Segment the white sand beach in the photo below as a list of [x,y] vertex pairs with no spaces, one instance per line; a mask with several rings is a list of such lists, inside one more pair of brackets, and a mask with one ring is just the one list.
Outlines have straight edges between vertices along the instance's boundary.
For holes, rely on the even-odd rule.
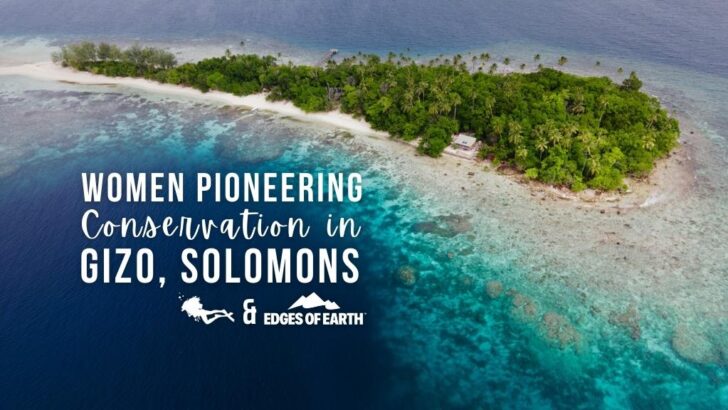
[[[299,121],[351,131],[355,136],[353,143],[360,152],[369,152],[392,178],[420,192],[424,207],[443,215],[454,214],[472,217],[467,246],[508,257],[509,262],[532,274],[522,278],[505,275],[496,279],[530,297],[544,310],[573,311],[572,317],[587,311],[609,320],[611,315],[622,314],[628,305],[634,304],[641,316],[656,315],[668,318],[666,327],[643,329],[643,337],[663,342],[672,338],[675,329],[688,327],[691,332],[714,333],[725,325],[726,279],[719,274],[728,264],[722,249],[722,233],[719,225],[706,225],[712,211],[701,198],[710,187],[696,185],[695,158],[701,158],[700,166],[712,168],[710,146],[692,123],[682,118],[682,146],[670,158],[660,161],[652,175],[641,181],[629,181],[631,192],[621,194],[586,192],[576,195],[566,190],[526,181],[520,175],[495,172],[489,163],[448,156],[436,159],[418,155],[411,145],[389,138],[388,134],[374,130],[365,122],[339,112],[307,114],[290,103],[267,101],[263,94],[241,97],[219,92],[203,93],[195,89],[132,78],[113,78],[62,68],[49,62],[0,66],[0,75],[29,77],[42,80],[105,87],[194,101],[270,112]],[[565,289],[574,294],[584,295],[583,306],[547,306],[546,300],[560,300]],[[452,240],[451,249],[443,250],[457,259],[466,245]],[[490,233],[495,230],[503,240],[494,242]]]
[[386,136],[387,132],[375,131],[364,121],[337,111],[322,113],[306,113],[289,102],[275,102],[267,100],[265,94],[257,94],[241,97],[226,93],[215,91],[204,93],[193,88],[159,83],[145,79],[122,77],[108,77],[61,67],[51,62],[38,63],[9,66],[0,66],[0,75],[17,75],[39,79],[89,85],[123,86],[146,92],[160,94],[168,96],[233,106],[238,106],[253,110],[264,110],[302,121],[325,124],[336,127],[367,135]]
[[[62,67],[51,62],[39,62],[27,64],[0,66],[0,75],[15,75],[49,81],[57,81],[75,84],[120,87],[125,87],[147,93],[183,99],[269,112],[300,121],[324,125],[349,131],[357,134],[389,140],[393,143],[411,146],[416,144],[392,139],[387,132],[374,130],[366,121],[338,111],[315,113],[307,113],[295,106],[291,102],[277,101],[269,101],[263,93],[244,96],[239,96],[217,91],[202,92],[194,88],[160,83],[146,79],[125,77],[109,77]],[[536,197],[555,199],[576,204],[580,206],[607,206],[625,209],[650,206],[670,200],[679,199],[690,187],[692,180],[690,155],[683,150],[679,150],[676,155],[681,159],[676,160],[666,159],[661,161],[655,172],[648,179],[637,181],[633,180],[627,181],[630,188],[628,194],[614,193],[600,193],[589,190],[577,194],[565,189],[525,180],[519,173],[509,173],[499,174],[506,178],[520,182]],[[445,154],[457,158],[461,161],[487,162],[464,158],[460,155],[454,154],[452,150],[446,150]]]

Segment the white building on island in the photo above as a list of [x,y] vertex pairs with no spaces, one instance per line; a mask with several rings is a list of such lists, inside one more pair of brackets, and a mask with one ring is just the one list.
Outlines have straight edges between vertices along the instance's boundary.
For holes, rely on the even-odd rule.
[[446,148],[445,153],[467,159],[474,159],[477,155],[480,145],[480,144],[474,136],[468,134],[461,133],[453,135],[451,145]]
[[453,136],[453,144],[456,148],[468,151],[474,150],[477,144],[477,139],[471,135],[459,133]]

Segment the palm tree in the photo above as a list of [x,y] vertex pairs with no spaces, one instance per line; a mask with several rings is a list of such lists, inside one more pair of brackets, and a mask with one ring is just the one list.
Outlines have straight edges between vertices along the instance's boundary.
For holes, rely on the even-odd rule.
[[488,139],[493,143],[497,143],[503,136],[505,132],[506,126],[506,120],[502,117],[493,117],[489,124],[490,131],[488,134]]
[[568,122],[562,129],[562,133],[565,137],[570,138],[579,133],[579,129],[577,125],[572,122]]
[[521,146],[518,146],[515,151],[515,155],[517,160],[525,160],[528,156],[528,151],[525,147]]
[[451,95],[457,93],[449,93],[451,85],[452,79],[446,77],[444,78],[438,78],[432,85],[430,89],[434,101],[429,106],[428,111],[430,114],[435,116],[449,112],[455,103],[459,105],[460,103],[458,94],[456,99]]
[[[578,141],[582,144],[584,151],[585,156],[587,159],[592,157],[593,151],[597,144],[593,134],[588,131],[584,131],[586,132],[581,132],[578,136]],[[588,161],[585,161],[582,168],[582,174],[584,174]]]
[[520,66],[521,71],[522,70],[525,70],[526,66],[525,62],[524,64],[523,62]]
[[585,130],[586,131],[579,132],[577,137],[579,141],[583,144],[586,152],[590,155],[592,154],[592,149],[596,147],[597,139],[591,131]]
[[593,156],[589,158],[588,158],[585,164],[587,169],[592,176],[596,175],[600,170],[600,164],[599,159],[597,156]]
[[417,96],[419,101],[421,102],[424,95],[427,90],[428,86],[427,82],[423,80],[418,82],[415,87],[415,92]]
[[489,117],[493,117],[493,110],[495,106],[496,102],[495,98],[493,96],[489,95],[484,99],[484,104],[485,110]]
[[535,140],[535,147],[539,153],[539,161],[543,154],[548,148],[548,142],[547,138],[548,134],[548,126],[545,124],[540,124],[533,128],[533,136]]
[[559,130],[555,128],[550,128],[548,131],[548,135],[549,139],[553,146],[557,146],[560,145],[563,140],[563,136]]
[[449,100],[450,98],[449,104],[453,109],[453,118],[454,120],[457,116],[457,107],[462,103],[462,99],[458,93],[453,92],[449,94]]
[[546,139],[542,137],[540,137],[536,139],[535,143],[535,147],[539,152],[539,160],[541,160],[543,154],[546,150],[548,147],[548,143]]
[[594,141],[594,143],[597,149],[600,149],[605,146],[605,142],[606,130],[602,129],[597,129]]
[[508,140],[511,144],[515,146],[519,146],[523,140],[522,129],[521,124],[515,121],[511,121],[508,125]]
[[659,115],[655,112],[651,114],[648,119],[648,128],[653,129],[655,124],[659,119]]
[[535,61],[539,61],[541,59],[541,55],[537,53],[536,55],[535,53],[534,60]]
[[566,64],[568,61],[567,57],[563,56],[561,56],[558,61],[558,65],[562,66]]
[[509,65],[511,61],[512,60],[508,57],[505,57],[503,61],[503,62],[505,65]]
[[642,145],[645,150],[650,151],[655,148],[655,137],[653,132],[648,132],[650,133],[645,134],[643,138],[643,143]]
[[478,92],[476,88],[474,87],[470,87],[472,88],[468,88],[465,92],[467,95],[470,101],[469,107],[472,109],[475,105],[475,100],[476,100],[478,96]]
[[498,67],[499,66],[495,63],[493,63],[490,67],[489,72],[490,74],[494,74],[496,71]]
[[490,60],[490,54],[488,53],[481,53],[480,58],[481,61],[486,62]]
[[595,64],[597,66],[601,66],[601,63],[598,59]]
[[601,123],[604,115],[606,112],[609,105],[609,102],[607,98],[602,95],[600,95],[597,100],[597,106],[600,112],[599,116],[598,125],[600,127],[601,127]]
[[618,73],[621,74],[625,71],[624,70],[622,67],[619,67],[617,70]]
[[411,71],[409,71],[406,80],[406,86],[403,95],[403,99],[402,108],[405,113],[409,113],[413,110],[416,98],[416,94],[415,81],[411,75]]
[[578,115],[582,114],[586,111],[584,99],[584,96],[580,89],[574,93],[573,97],[569,103],[568,109],[571,114]]
[[542,70],[544,68],[543,64],[539,63],[538,66],[538,70]]

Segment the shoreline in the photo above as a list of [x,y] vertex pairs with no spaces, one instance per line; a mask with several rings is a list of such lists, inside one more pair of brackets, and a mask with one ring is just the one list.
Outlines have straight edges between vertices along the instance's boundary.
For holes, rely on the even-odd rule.
[[[472,273],[484,281],[495,280],[533,299],[540,313],[554,311],[571,318],[598,316],[602,325],[621,330],[609,324],[611,316],[623,314],[625,307],[633,304],[642,319],[644,341],[668,348],[673,334],[683,327],[702,335],[711,334],[722,326],[720,306],[725,299],[725,281],[713,275],[724,265],[719,230],[696,224],[697,202],[701,202],[701,186],[696,184],[694,166],[705,165],[707,140],[689,120],[679,116],[682,126],[681,145],[671,156],[660,161],[648,178],[631,185],[633,192],[626,194],[608,193],[592,202],[570,196],[575,194],[547,185],[524,181],[522,176],[497,172],[485,161],[475,161],[449,155],[434,159],[413,152],[412,143],[391,138],[387,133],[374,131],[364,122],[337,112],[306,114],[289,103],[267,102],[263,95],[240,97],[218,92],[203,93],[198,90],[140,79],[106,77],[61,68],[49,62],[17,66],[0,67],[0,75],[13,75],[85,85],[123,86],[159,95],[209,103],[268,111],[310,124],[325,124],[337,129],[346,129],[355,132],[356,149],[369,152],[382,160],[383,168],[421,195],[420,201],[432,210],[434,218],[457,214],[472,224],[462,238],[448,241],[448,257],[466,272],[468,257],[463,249],[474,248],[503,257],[503,272],[488,276]],[[490,232],[497,232],[499,240],[493,242]],[[715,254],[714,260],[707,261],[704,254]],[[520,267],[515,271],[507,269],[505,264]],[[695,300],[712,302],[695,304]],[[333,121],[336,116],[346,121]],[[700,165],[693,158],[701,158]]]
[[[60,67],[50,61],[0,67],[0,76],[14,75],[49,81],[55,81],[71,84],[114,87],[119,86],[131,88],[151,93],[242,108],[252,111],[264,111],[307,123],[320,124],[412,147],[417,147],[413,142],[395,139],[386,132],[372,129],[367,122],[336,110],[317,113],[307,113],[287,101],[268,101],[264,93],[239,96],[218,91],[202,92],[194,88],[160,83],[148,79],[125,77],[112,77]],[[686,152],[684,129],[680,137],[680,144],[669,157],[659,160],[650,175],[639,180],[629,178],[625,180],[629,188],[627,192],[601,192],[589,189],[577,193],[565,188],[527,180],[522,174],[506,170],[497,172],[504,178],[516,182],[530,192],[531,196],[544,200],[553,200],[589,207],[626,209],[643,208],[681,198],[690,190],[690,183],[694,179],[691,155]],[[442,155],[461,161],[484,165],[489,171],[494,169],[489,161],[468,158],[446,150]],[[685,118],[679,118],[682,125],[686,123]]]
[[357,119],[347,114],[336,111],[321,113],[307,113],[288,102],[274,102],[266,100],[266,94],[254,94],[241,97],[217,91],[211,91],[204,93],[194,88],[160,83],[147,79],[124,77],[109,77],[60,67],[51,62],[42,62],[12,66],[0,66],[0,76],[15,75],[38,79],[63,82],[72,84],[104,86],[121,86],[138,89],[142,91],[226,105],[242,107],[254,111],[259,110],[271,112],[307,122],[320,123],[349,130],[368,135],[389,136],[386,132],[373,130],[365,121]]

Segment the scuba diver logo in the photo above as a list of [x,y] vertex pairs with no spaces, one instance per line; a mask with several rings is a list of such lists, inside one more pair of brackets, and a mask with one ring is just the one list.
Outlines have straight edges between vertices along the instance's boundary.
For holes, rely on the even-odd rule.
[[204,309],[199,297],[194,296],[182,302],[181,311],[187,313],[188,317],[193,318],[197,323],[201,320],[204,324],[208,325],[221,318],[226,318],[233,322],[234,322],[233,313],[225,310],[208,310]]

